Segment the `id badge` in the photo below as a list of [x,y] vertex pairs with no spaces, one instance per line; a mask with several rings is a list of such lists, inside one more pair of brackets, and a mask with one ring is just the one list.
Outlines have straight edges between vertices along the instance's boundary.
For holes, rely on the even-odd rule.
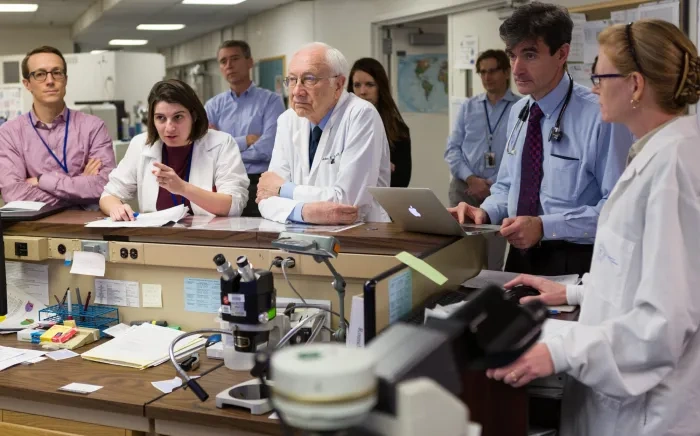
[[485,163],[485,167],[488,169],[492,169],[496,167],[496,156],[494,152],[485,152],[484,157]]

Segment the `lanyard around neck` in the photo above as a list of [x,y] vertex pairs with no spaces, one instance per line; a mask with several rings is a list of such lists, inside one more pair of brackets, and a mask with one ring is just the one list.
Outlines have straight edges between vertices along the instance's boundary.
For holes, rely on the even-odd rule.
[[493,138],[493,134],[498,127],[510,103],[511,102],[507,101],[505,106],[500,115],[494,127],[492,128],[490,123],[490,119],[488,111],[487,104],[486,100],[483,100],[484,110],[486,115],[488,128],[489,132],[489,150],[490,152]]
[[65,173],[68,174],[67,159],[67,142],[69,129],[70,115],[70,110],[66,109],[67,114],[66,116],[65,131],[64,135],[63,152],[63,163],[59,159],[51,149],[47,143],[42,137],[39,133],[35,125],[31,112],[29,112],[29,116],[30,122],[34,130],[47,150],[54,159]]
[[[190,174],[192,157],[194,145],[193,144],[187,156],[186,165],[185,176],[184,181],[189,183]],[[177,197],[174,193],[170,193],[172,199],[175,206],[180,205],[184,205],[186,201],[185,197],[181,195],[181,201],[178,201]],[[169,166],[168,159],[167,146],[163,143],[162,161],[164,165]]]

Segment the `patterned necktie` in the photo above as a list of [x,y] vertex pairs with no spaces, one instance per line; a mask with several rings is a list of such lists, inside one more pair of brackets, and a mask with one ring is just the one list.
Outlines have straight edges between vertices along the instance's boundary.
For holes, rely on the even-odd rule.
[[318,147],[322,134],[322,130],[319,126],[315,126],[310,135],[309,156],[309,168],[311,168],[313,164],[314,157]]
[[543,176],[543,145],[542,130],[540,126],[540,121],[544,114],[536,103],[531,106],[526,136],[522,153],[521,170],[521,179],[519,196],[517,210],[517,216],[538,216],[540,187]]

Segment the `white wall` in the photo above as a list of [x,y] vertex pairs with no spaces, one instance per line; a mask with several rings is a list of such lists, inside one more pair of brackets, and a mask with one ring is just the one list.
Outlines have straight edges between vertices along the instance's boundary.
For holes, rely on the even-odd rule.
[[25,54],[33,49],[43,45],[50,45],[59,49],[64,53],[73,53],[73,42],[70,36],[70,27],[40,27],[18,26],[8,26],[4,25],[0,27],[0,55],[8,55]]
[[[445,205],[449,204],[448,196],[449,176],[449,169],[443,158],[447,138],[449,134],[449,117],[448,113],[429,114],[406,112],[401,113],[411,132],[413,171],[410,186],[430,188]],[[421,46],[417,47],[409,45],[409,33],[417,33],[417,28],[408,28],[392,29],[393,50],[392,57],[392,87],[396,90],[398,63],[397,51],[405,51],[407,55],[437,53],[447,53],[447,46]],[[425,32],[447,34],[447,25],[432,24],[419,26]]]
[[323,0],[313,2],[314,8],[314,32],[313,39],[327,43],[341,51],[346,57],[351,66],[358,58],[371,56],[371,19],[376,15],[375,11],[379,2],[375,0]]

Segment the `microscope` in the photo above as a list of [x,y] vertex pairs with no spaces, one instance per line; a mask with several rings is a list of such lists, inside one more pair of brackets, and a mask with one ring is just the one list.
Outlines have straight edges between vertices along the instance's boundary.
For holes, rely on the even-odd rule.
[[[300,319],[298,314],[277,313],[276,294],[272,273],[266,270],[254,269],[245,256],[239,256],[236,261],[237,270],[221,253],[213,257],[217,270],[221,274],[220,285],[220,312],[222,328],[197,330],[181,335],[172,342],[170,350],[171,362],[175,365],[175,369],[201,401],[205,401],[209,396],[202,388],[183,371],[174,359],[174,347],[181,339],[195,334],[218,333],[222,335],[224,363],[229,369],[241,371],[250,371],[255,367],[256,352],[284,346],[299,334],[308,323],[314,322],[312,332],[308,340],[313,341],[323,327],[326,313],[319,311]],[[220,392],[216,397],[216,405],[220,408],[229,405],[249,409],[252,414],[264,414],[271,410],[269,399],[270,391],[268,386],[257,377]],[[290,322],[290,318],[294,318],[294,328]]]
[[506,366],[536,343],[547,315],[547,308],[538,301],[522,306],[505,299],[501,288],[490,286],[479,291],[447,319],[429,318],[427,324],[421,326],[399,322],[391,325],[364,348],[348,348],[336,343],[320,343],[272,351],[260,351],[253,372],[265,381],[265,374],[274,375],[275,382],[270,401],[278,414],[283,431],[300,430],[301,434],[335,436],[420,436],[431,434],[446,436],[481,436],[481,426],[469,421],[469,411],[460,398],[463,373],[468,369],[483,370]]

